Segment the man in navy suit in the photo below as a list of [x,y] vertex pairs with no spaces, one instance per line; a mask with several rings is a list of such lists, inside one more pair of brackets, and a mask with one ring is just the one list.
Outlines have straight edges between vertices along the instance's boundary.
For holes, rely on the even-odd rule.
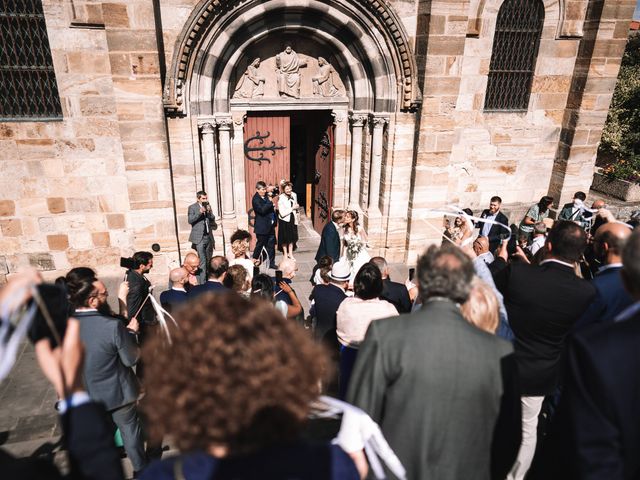
[[212,292],[221,293],[229,290],[223,284],[229,265],[228,260],[222,256],[214,256],[211,260],[209,266],[209,278],[204,284],[195,286],[190,289],[188,293],[188,298],[190,299],[194,298],[203,293],[211,291]]
[[596,296],[589,307],[576,324],[575,329],[583,328],[591,324],[612,322],[619,313],[634,302],[624,287],[621,274],[622,264],[622,253],[625,244],[631,233],[631,229],[626,224],[609,222],[601,226],[596,233],[593,246],[595,255],[601,260],[602,265],[591,282],[596,289]]
[[310,298],[314,302],[311,308],[310,315],[316,319],[314,331],[314,337],[316,340],[326,342],[335,348],[337,353],[338,345],[336,333],[336,313],[341,303],[346,297],[346,292],[350,276],[350,267],[347,261],[335,262],[330,273],[329,272],[330,283],[326,285],[317,285],[313,288]]
[[[489,241],[489,251],[493,254],[501,243],[500,234],[508,234],[507,230],[499,225],[488,223],[478,222],[480,229],[480,236],[487,237]],[[499,196],[493,196],[490,200],[490,204],[488,209],[483,210],[480,218],[491,220],[499,223],[507,227],[509,227],[508,218],[500,211],[502,200]]]
[[598,324],[580,331],[575,334],[568,350],[566,380],[559,407],[544,445],[532,472],[535,479],[553,480],[558,479],[635,479],[640,472],[640,403],[637,396],[640,391],[640,356],[637,349],[640,344],[640,231],[634,231],[628,239],[622,255],[622,280],[635,303],[618,315],[613,323]]
[[189,275],[183,266],[170,271],[170,278],[171,288],[161,293],[160,298],[160,302],[163,308],[165,308],[170,314],[174,307],[186,301],[187,299],[187,293],[184,285],[188,282]]
[[263,249],[266,250],[269,261],[269,268],[276,269],[275,258],[275,210],[272,198],[272,193],[273,187],[267,188],[266,182],[261,181],[256,182],[256,192],[252,199],[252,208],[255,214],[254,227],[254,231],[257,241],[254,249],[253,258],[258,260],[263,254]]
[[331,222],[327,223],[322,231],[320,244],[315,258],[317,264],[323,256],[330,256],[336,263],[340,257],[340,242],[341,242],[339,233],[344,215],[344,210],[334,210],[331,215]]

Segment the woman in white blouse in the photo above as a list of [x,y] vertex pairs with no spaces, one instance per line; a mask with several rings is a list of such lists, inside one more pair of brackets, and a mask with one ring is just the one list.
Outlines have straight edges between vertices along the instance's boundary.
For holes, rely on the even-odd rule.
[[285,182],[282,186],[282,191],[278,199],[278,247],[282,250],[284,257],[294,260],[293,254],[298,238],[298,233],[297,229],[298,221],[298,209],[299,207],[296,194],[293,190],[293,186],[291,182]]

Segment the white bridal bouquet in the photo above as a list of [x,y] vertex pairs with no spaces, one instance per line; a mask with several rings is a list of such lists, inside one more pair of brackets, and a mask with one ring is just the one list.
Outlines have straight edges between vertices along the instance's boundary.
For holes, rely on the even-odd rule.
[[357,235],[349,240],[346,246],[346,253],[347,259],[351,262],[353,262],[364,248],[364,242]]

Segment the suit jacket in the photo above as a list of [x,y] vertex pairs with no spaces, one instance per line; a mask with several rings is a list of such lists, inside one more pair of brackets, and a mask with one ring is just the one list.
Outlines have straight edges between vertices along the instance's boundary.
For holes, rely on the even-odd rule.
[[[487,238],[488,238],[490,246],[489,248],[491,253],[494,253],[498,247],[500,243],[500,235],[508,232],[503,228],[498,225],[492,225]],[[504,225],[508,227],[509,225],[508,217],[499,210],[496,216],[495,221]],[[481,214],[481,218],[485,218],[490,215],[488,209],[485,209]],[[483,228],[483,223],[479,222],[480,228],[481,233]]]
[[593,324],[612,322],[617,315],[633,303],[633,300],[624,287],[620,273],[621,267],[611,267],[603,270],[601,269],[591,281],[596,290],[596,295],[594,299],[587,309],[575,325],[576,330]]
[[176,306],[186,301],[188,297],[186,291],[170,289],[161,293],[160,298],[160,302],[163,308],[164,308],[171,313],[172,309]]
[[189,239],[189,242],[196,244],[200,243],[205,235],[206,229],[211,236],[212,231],[217,229],[217,225],[215,221],[215,217],[213,213],[209,211],[205,213],[200,213],[200,204],[197,202],[188,207],[188,222],[192,227]]
[[257,235],[269,235],[274,233],[275,223],[275,211],[273,203],[268,196],[262,197],[256,192],[252,198],[252,207],[255,214],[254,227],[254,233]]
[[323,228],[321,236],[321,240],[315,258],[316,262],[319,262],[320,258],[324,256],[330,256],[334,262],[338,262],[340,255],[340,241],[339,234],[333,222],[329,221]]
[[534,266],[520,262],[514,263],[494,276],[496,285],[503,295],[510,325],[515,335],[515,352],[523,395],[534,396],[553,394],[560,378],[561,355],[565,344],[565,339],[575,323],[595,297],[595,288],[587,281],[576,276],[572,267],[551,261],[538,266]]
[[[128,270],[126,277],[129,284],[129,291],[127,295],[127,304],[128,318],[132,318],[137,314],[138,321],[142,324],[152,324],[156,322],[156,314],[150,301],[146,300],[149,293],[151,285],[146,277],[133,270]],[[142,309],[140,310],[141,305]]]
[[573,202],[564,205],[560,212],[558,219],[561,220],[568,220],[578,222],[582,226],[584,226],[590,222],[586,219],[585,219],[583,210],[577,210],[574,214],[573,209]]
[[566,380],[559,406],[541,452],[533,466],[534,478],[548,480],[583,479],[631,480],[640,478],[640,398],[640,356],[637,349],[640,344],[640,313],[622,322],[595,325],[575,333],[568,350],[568,362]]
[[69,455],[70,476],[63,477],[52,462],[41,458],[15,458],[0,449],[0,470],[3,480],[55,480],[65,478],[96,480],[122,480],[124,476],[119,453],[113,441],[113,429],[111,419],[107,417],[104,406],[91,402],[75,407],[70,407],[61,419],[62,430],[63,434],[62,438]]
[[391,281],[389,277],[383,280],[383,290],[381,298],[391,303],[395,306],[399,314],[411,312],[411,301],[406,286],[400,283]]
[[516,386],[512,347],[508,342],[487,333],[466,322],[454,302],[430,300],[417,312],[372,322],[360,347],[348,390],[347,401],[365,410],[380,426],[385,437],[407,471],[407,478],[411,480],[434,479],[443,480],[504,478],[515,459],[519,449],[521,425],[519,393]]
[[191,299],[197,297],[197,296],[207,292],[222,293],[230,290],[220,282],[214,281],[209,280],[201,285],[194,286],[189,290],[188,294],[188,298]]
[[345,292],[340,288],[334,285],[331,284],[327,285],[318,285],[314,287],[311,293],[310,299],[314,300],[313,313],[316,319],[316,323],[314,331],[314,338],[317,340],[328,340],[337,344],[336,329],[336,314],[339,307],[342,302],[346,297]]
[[139,385],[132,368],[137,363],[139,356],[139,349],[132,334],[128,332],[120,320],[100,314],[96,311],[76,311],[73,316],[80,321],[80,335],[85,347],[84,378],[88,394],[93,400],[103,403],[109,411],[136,401],[139,393]]

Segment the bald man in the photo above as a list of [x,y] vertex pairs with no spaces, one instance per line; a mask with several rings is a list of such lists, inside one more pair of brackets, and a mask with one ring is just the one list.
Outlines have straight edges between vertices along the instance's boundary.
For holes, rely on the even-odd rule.
[[472,247],[477,257],[484,261],[488,265],[494,262],[494,256],[492,252],[490,252],[490,244],[488,238],[484,236],[478,236],[474,241]]
[[[191,287],[199,284],[199,274],[203,272],[199,272],[200,264],[200,259],[197,253],[193,252],[189,252],[185,257],[182,267],[185,269],[188,275],[187,281],[185,284],[186,291]],[[201,276],[206,279],[206,272]]]
[[591,283],[595,286],[597,293],[595,299],[574,327],[579,330],[592,324],[612,322],[616,316],[632,303],[632,298],[624,288],[621,275],[622,261],[622,252],[627,240],[631,233],[631,229],[626,224],[615,222],[609,222],[602,225],[596,233],[593,245],[595,256],[602,263]]
[[185,286],[188,280],[188,273],[186,269],[181,267],[171,270],[169,278],[171,286],[169,290],[164,291],[160,296],[160,302],[163,308],[164,308],[171,313],[172,309],[179,304],[187,300],[187,294]]

